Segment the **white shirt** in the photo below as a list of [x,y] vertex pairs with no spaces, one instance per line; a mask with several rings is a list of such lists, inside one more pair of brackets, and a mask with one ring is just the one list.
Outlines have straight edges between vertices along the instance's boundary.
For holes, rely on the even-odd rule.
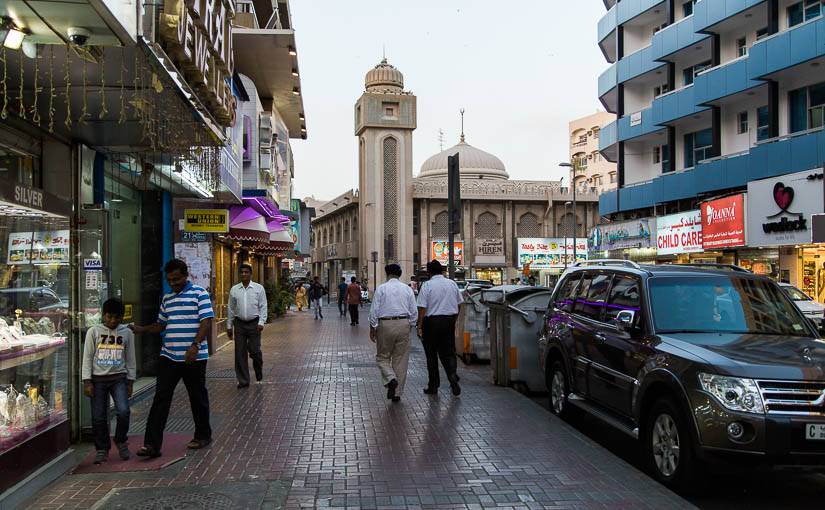
[[395,317],[408,317],[409,323],[412,325],[416,324],[418,316],[413,290],[408,286],[403,283],[397,278],[391,278],[386,282],[379,286],[375,292],[369,314],[369,322],[372,327],[377,327],[379,319]]
[[422,285],[418,297],[418,307],[426,309],[425,316],[444,315],[454,315],[458,314],[458,305],[463,303],[463,299],[456,283],[452,280],[445,278],[441,275],[435,275]]
[[236,284],[230,289],[229,300],[227,308],[227,330],[232,328],[234,318],[238,318],[246,322],[258,316],[258,325],[264,326],[267,318],[267,301],[265,291],[262,285],[251,281],[246,287],[241,283]]

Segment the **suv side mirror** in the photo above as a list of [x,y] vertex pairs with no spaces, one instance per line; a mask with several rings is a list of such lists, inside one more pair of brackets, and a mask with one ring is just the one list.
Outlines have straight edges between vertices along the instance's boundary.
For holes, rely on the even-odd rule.
[[641,336],[641,329],[636,325],[637,315],[637,311],[625,310],[621,310],[613,321],[620,332],[626,333],[635,338]]

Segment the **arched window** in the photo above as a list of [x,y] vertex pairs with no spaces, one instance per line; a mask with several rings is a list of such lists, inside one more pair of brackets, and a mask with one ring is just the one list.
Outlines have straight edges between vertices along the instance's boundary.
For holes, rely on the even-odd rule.
[[352,233],[352,239],[354,240],[358,238],[358,222],[357,218],[353,218],[352,221],[352,229],[351,227]]
[[558,236],[573,237],[577,236],[576,229],[576,221],[574,217],[573,213],[568,212],[567,214],[563,215],[558,225]]
[[519,220],[517,228],[517,237],[541,237],[541,230],[538,221],[538,217],[534,214],[529,212],[522,215]]
[[501,238],[501,230],[497,220],[497,216],[490,212],[483,212],[478,218],[475,229],[475,238]]
[[449,234],[449,217],[447,211],[439,212],[435,217],[432,228],[432,238],[447,238]]
[[345,219],[344,221],[343,232],[344,230],[343,237],[345,242],[348,242],[352,240],[351,233],[349,227],[349,221]]

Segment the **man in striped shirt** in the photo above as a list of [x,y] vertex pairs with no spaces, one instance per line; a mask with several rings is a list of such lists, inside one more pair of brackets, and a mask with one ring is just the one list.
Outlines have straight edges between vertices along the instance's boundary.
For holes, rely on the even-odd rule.
[[212,327],[214,315],[210,299],[206,290],[188,281],[188,269],[184,260],[172,259],[165,266],[166,279],[173,292],[163,297],[156,324],[148,326],[130,326],[135,333],[162,334],[162,344],[158,366],[156,388],[153,403],[147,420],[144,444],[137,452],[137,456],[160,457],[164,431],[176,385],[182,378],[188,394],[195,424],[194,439],[186,445],[192,449],[202,448],[211,442],[211,429],[209,419],[209,404],[205,378],[208,355],[207,337]]

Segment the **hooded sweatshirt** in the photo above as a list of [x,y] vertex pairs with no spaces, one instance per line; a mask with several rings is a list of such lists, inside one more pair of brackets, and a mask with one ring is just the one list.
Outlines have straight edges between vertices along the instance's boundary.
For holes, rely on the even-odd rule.
[[132,331],[122,324],[115,329],[110,329],[104,324],[98,324],[89,329],[85,338],[82,366],[82,379],[86,381],[94,379],[113,379],[125,376],[133,382],[136,377],[136,365],[134,347],[134,335]]

